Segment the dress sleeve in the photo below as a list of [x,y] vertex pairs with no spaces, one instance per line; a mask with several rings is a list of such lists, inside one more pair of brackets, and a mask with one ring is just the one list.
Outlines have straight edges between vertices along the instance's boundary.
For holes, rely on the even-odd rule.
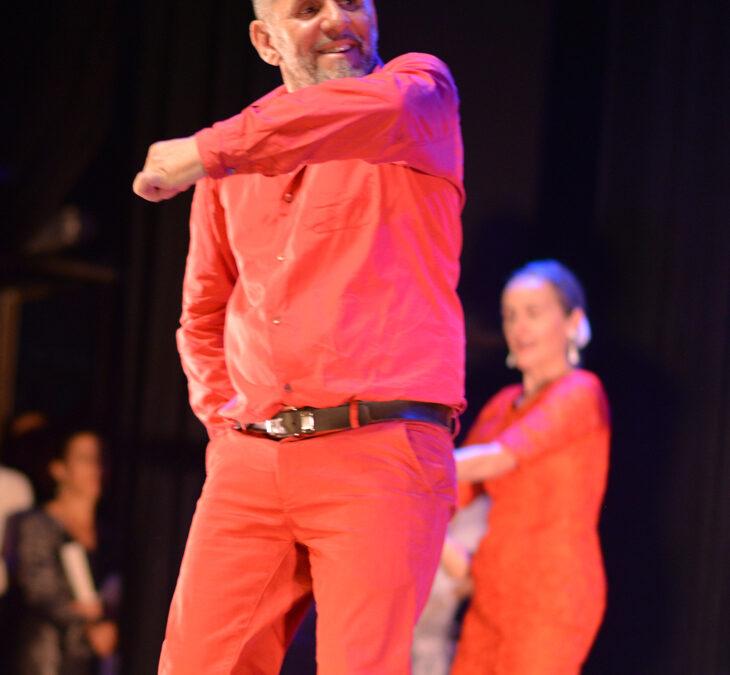
[[609,427],[609,415],[607,402],[600,382],[595,377],[583,372],[563,379],[552,386],[540,401],[522,417],[503,430],[493,439],[515,455],[520,464],[527,462],[556,447],[563,447],[578,438],[592,431]]
[[19,520],[18,525],[16,580],[24,601],[30,607],[57,625],[63,627],[81,620],[71,609],[72,595],[58,559],[58,537],[37,513],[30,513]]
[[458,94],[450,73],[445,64],[433,56],[413,53],[398,57],[380,69],[364,77],[333,79],[292,92],[277,91],[246,108],[238,115],[197,133],[196,140],[206,172],[213,177],[221,177],[229,173],[260,173],[274,175],[291,172],[303,164],[315,164],[334,160],[359,159],[373,163],[402,163],[429,174],[461,180],[462,153],[458,109]]
[[[508,404],[511,387],[507,387],[491,398],[482,409],[466,435],[463,446],[489,442],[493,440],[503,416],[504,407]],[[477,497],[485,492],[483,482],[474,483],[463,481],[458,483],[457,500],[458,507],[462,508],[472,502]]]
[[228,242],[223,211],[217,196],[215,181],[203,178],[196,186],[191,209],[190,228],[190,244],[183,286],[183,306],[177,338],[183,369],[187,377],[191,408],[206,427],[211,437],[231,428],[231,422],[217,413],[235,394],[229,378],[224,355],[224,327],[227,304],[237,277],[237,268]]

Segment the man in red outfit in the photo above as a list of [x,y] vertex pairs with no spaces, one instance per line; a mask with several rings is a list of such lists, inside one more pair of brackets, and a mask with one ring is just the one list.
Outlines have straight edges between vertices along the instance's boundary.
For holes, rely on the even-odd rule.
[[285,83],[232,118],[187,138],[153,144],[134,191],[151,202],[166,199],[196,182],[178,347],[189,382],[191,405],[212,437],[206,453],[207,479],[194,517],[172,605],[160,665],[161,674],[277,673],[287,646],[313,594],[318,607],[317,658],[321,675],[364,673],[401,675],[408,672],[412,629],[432,581],[455,496],[451,427],[463,403],[463,318],[456,292],[461,242],[462,150],[456,89],[446,65],[430,55],[408,53],[383,65],[377,54],[377,20],[372,0],[265,0],[254,2],[257,17],[250,27],[251,40],[264,61],[280,68]]

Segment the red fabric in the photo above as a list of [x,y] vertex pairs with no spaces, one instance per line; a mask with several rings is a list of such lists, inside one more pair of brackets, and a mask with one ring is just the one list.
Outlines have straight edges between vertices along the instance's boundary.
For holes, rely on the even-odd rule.
[[474,596],[465,620],[452,673],[456,675],[578,674],[600,624],[605,606],[605,580],[597,528],[607,475],[610,428],[608,405],[600,380],[587,371],[575,370],[545,388],[540,394],[520,408],[513,407],[522,390],[520,384],[503,389],[487,403],[467,436],[466,444],[498,441],[519,459],[516,470],[481,485],[460,485],[459,501],[464,504],[482,489],[493,498],[488,520],[489,530],[473,560]]
[[171,609],[159,669],[160,675],[278,673],[287,646],[314,592],[317,604],[317,662],[319,675],[367,674],[398,675],[409,672],[412,627],[423,606],[439,560],[445,529],[455,503],[453,447],[448,430],[420,422],[374,424],[353,430],[301,440],[277,442],[232,431],[211,440],[206,455],[207,479],[193,520]]
[[232,118],[195,135],[209,177],[197,182],[192,209],[190,246],[178,343],[190,390],[191,405],[213,436],[230,427],[232,418],[245,423],[268,419],[284,406],[336,406],[351,400],[423,400],[463,408],[464,343],[462,311],[456,293],[461,243],[460,214],[463,205],[462,154],[457,92],[446,66],[433,56],[407,53],[367,76],[328,81],[289,93],[282,86]]

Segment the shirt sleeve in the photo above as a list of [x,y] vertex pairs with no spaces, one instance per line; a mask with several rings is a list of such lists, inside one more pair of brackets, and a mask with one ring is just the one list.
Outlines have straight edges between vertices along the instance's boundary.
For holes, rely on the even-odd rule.
[[521,418],[510,425],[493,439],[515,455],[520,464],[530,461],[555,448],[560,448],[593,431],[608,428],[609,424],[608,405],[602,388],[597,379],[581,372],[556,383],[535,406]]
[[214,180],[202,179],[196,186],[191,208],[190,227],[190,244],[183,286],[183,306],[177,338],[183,369],[187,377],[191,407],[212,437],[230,429],[231,423],[217,411],[234,397],[235,393],[229,378],[224,355],[224,328],[227,304],[237,277],[237,268],[227,238],[223,209],[218,199]]
[[[505,388],[489,400],[482,409],[470,428],[464,440],[463,446],[489,442],[494,439],[495,429],[503,415],[505,403],[509,396],[509,388]],[[463,508],[474,501],[478,496],[485,493],[483,482],[475,482],[459,481],[457,488],[457,504],[459,508]]]
[[273,175],[291,172],[302,164],[315,164],[334,160],[359,159],[373,163],[403,163],[426,173],[461,181],[463,155],[458,114],[458,94],[449,70],[444,63],[431,55],[414,53],[399,57],[365,77],[333,79],[292,92],[267,96],[243,110],[240,114],[197,133],[196,140],[206,172],[214,178],[234,172]]

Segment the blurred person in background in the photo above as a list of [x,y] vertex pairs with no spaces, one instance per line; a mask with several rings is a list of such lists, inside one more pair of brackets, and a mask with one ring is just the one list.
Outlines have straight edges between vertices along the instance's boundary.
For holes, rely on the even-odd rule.
[[[31,508],[34,502],[34,492],[30,481],[25,474],[4,464],[0,464],[0,665],[5,662],[10,646],[10,608],[6,594],[8,586],[8,576],[4,548],[6,525],[9,519],[15,514]],[[3,452],[0,456],[4,463],[7,459],[8,447],[19,433],[24,433],[13,426],[14,419],[8,426],[7,430],[3,437]]]
[[608,403],[601,383],[595,375],[579,368],[579,350],[591,339],[583,289],[573,274],[556,260],[534,261],[513,273],[502,293],[503,330],[509,350],[508,365],[521,371],[522,383],[503,388],[484,407],[467,436],[465,446],[456,451],[461,506],[483,491],[490,495],[489,530],[472,560],[473,596],[465,616],[452,670],[452,675],[568,675],[579,672],[603,619],[606,585],[597,528],[608,469],[610,427]]
[[[98,672],[103,659],[108,674],[118,643],[116,616],[119,603],[119,580],[114,562],[116,546],[97,522],[96,510],[102,491],[102,440],[95,432],[83,429],[67,434],[44,448],[46,475],[38,475],[36,489],[42,506],[18,516],[14,525],[14,541],[9,555],[11,562],[11,583],[17,595],[17,618],[13,674],[20,675],[86,675]],[[89,590],[84,599],[79,599],[79,573]],[[76,566],[69,564],[67,554],[70,548],[76,554]]]
[[[0,542],[4,540],[4,536],[7,519],[15,513],[29,509],[33,504],[33,490],[29,479],[19,471],[0,465]],[[4,595],[7,588],[7,576],[4,558],[0,558],[0,596]]]
[[[5,529],[8,518],[18,512],[29,509],[34,504],[34,493],[31,482],[23,472],[4,464],[0,464],[0,546],[4,540]],[[0,557],[0,596],[4,595],[7,589],[7,573],[4,558]],[[2,458],[6,459],[3,453]]]
[[427,602],[415,628],[411,654],[412,675],[449,675],[458,635],[458,618],[472,591],[472,585],[469,573],[470,559],[486,532],[489,501],[485,495],[480,495],[456,513],[449,524],[441,562],[437,570]]

